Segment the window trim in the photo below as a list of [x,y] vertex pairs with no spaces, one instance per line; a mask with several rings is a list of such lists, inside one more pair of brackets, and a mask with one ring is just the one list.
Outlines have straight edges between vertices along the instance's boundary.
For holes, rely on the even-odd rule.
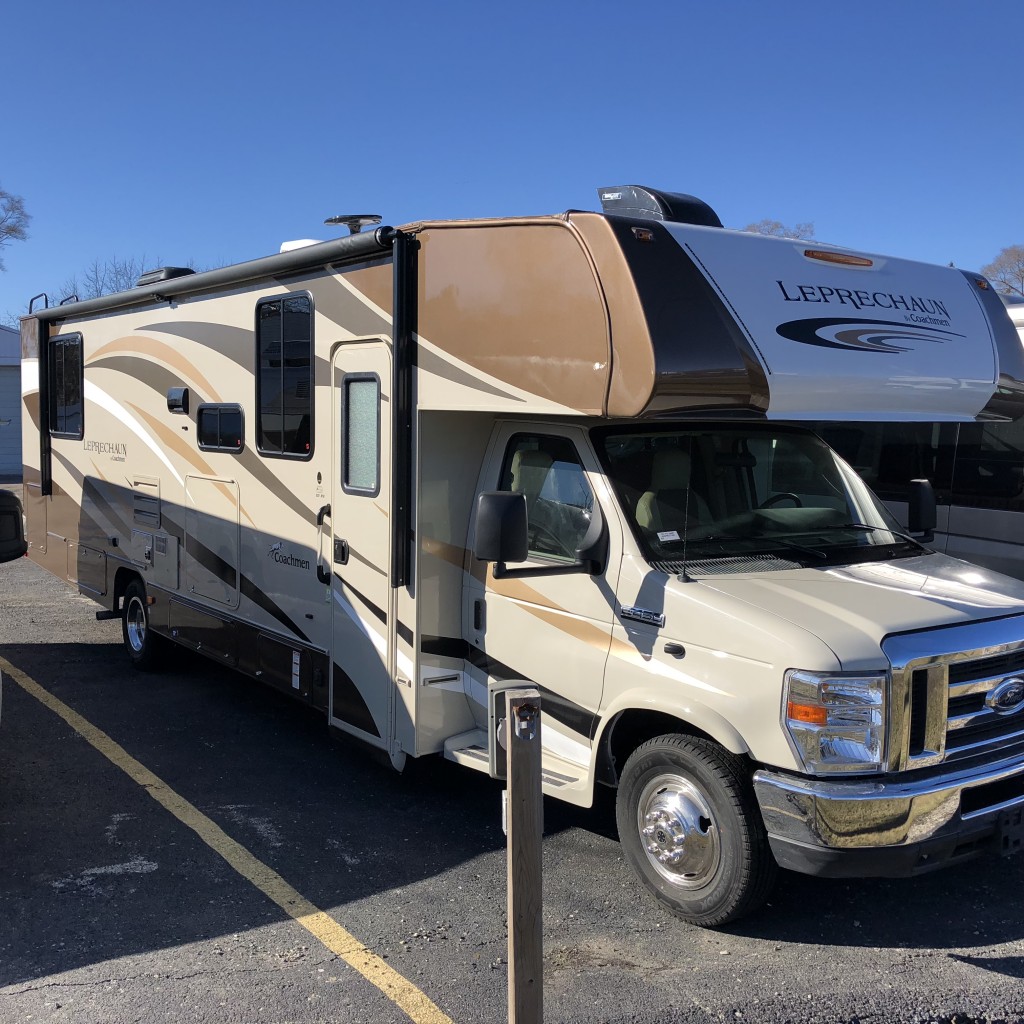
[[[344,493],[368,497],[376,497],[380,494],[382,485],[382,438],[381,434],[382,418],[383,393],[381,377],[378,373],[369,371],[359,371],[344,374],[340,383],[341,405],[341,427],[340,446],[341,450],[340,483]],[[348,472],[349,466],[347,436],[348,432],[349,382],[372,381],[376,384],[377,397],[376,408],[376,439],[375,488],[354,487],[348,483]]]
[[[50,437],[80,440],[84,439],[84,417],[85,407],[84,386],[85,382],[84,365],[84,343],[81,331],[53,336],[47,340],[47,402],[46,417],[47,431]],[[76,431],[62,431],[55,428],[54,421],[54,413],[56,409],[57,391],[55,351],[58,343],[65,344],[75,341],[79,350],[79,425]]]
[[[254,344],[255,354],[254,363],[255,407],[254,444],[257,453],[263,458],[277,458],[295,461],[308,461],[313,458],[315,446],[315,399],[316,389],[315,302],[309,289],[281,294],[265,296],[257,301],[254,310]],[[260,308],[271,303],[282,303],[291,298],[306,298],[309,304],[310,323],[309,352],[309,451],[304,453],[287,452],[265,449],[261,446],[262,424],[262,412],[260,340]],[[284,368],[283,311],[282,311],[282,337],[281,344],[282,376]]]
[[[238,403],[211,403],[201,403],[196,409],[196,435],[198,449],[204,451],[216,451],[234,454],[240,454],[245,449],[245,416],[243,406]],[[211,445],[201,442],[200,425],[200,418],[203,412],[216,408],[218,412],[218,438],[221,438],[220,421],[220,412],[224,410],[238,412],[241,422],[240,440],[238,446],[225,446],[221,444]]]

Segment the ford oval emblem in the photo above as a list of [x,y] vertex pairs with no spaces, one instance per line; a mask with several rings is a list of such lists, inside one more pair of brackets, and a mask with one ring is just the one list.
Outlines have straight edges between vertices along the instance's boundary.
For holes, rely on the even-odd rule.
[[998,714],[1004,715],[1013,713],[1024,707],[1024,679],[1016,676],[1003,681],[1000,685],[990,692],[986,700],[987,705]]

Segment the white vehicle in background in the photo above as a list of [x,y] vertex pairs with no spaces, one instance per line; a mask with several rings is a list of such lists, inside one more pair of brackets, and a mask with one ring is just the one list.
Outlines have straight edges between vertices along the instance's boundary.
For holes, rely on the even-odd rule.
[[[1024,417],[1004,421],[939,423],[824,421],[814,425],[819,434],[850,463],[884,501],[900,522],[906,525],[910,479],[930,479],[937,499],[937,526],[931,546],[949,554],[1024,580]],[[1002,299],[1024,347],[1024,298],[1002,295]]]

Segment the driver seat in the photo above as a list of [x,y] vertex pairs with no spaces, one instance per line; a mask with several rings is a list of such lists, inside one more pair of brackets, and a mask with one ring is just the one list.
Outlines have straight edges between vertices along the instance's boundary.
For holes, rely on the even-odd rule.
[[636,520],[641,527],[655,533],[671,530],[682,530],[689,525],[699,525],[711,523],[714,518],[706,501],[691,486],[691,458],[689,453],[676,449],[657,452],[654,456],[651,473],[650,489],[640,496],[636,508]]

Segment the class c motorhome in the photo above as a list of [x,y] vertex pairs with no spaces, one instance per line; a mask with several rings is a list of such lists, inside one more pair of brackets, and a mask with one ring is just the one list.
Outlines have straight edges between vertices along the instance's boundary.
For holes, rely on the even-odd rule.
[[[777,866],[831,876],[908,875],[990,851],[1016,851],[1024,835],[1024,584],[944,556],[901,529],[867,486],[813,431],[784,421],[994,422],[1016,416],[1024,401],[1024,360],[1002,303],[981,276],[838,248],[729,231],[695,198],[625,186],[601,190],[602,212],[378,227],[202,274],[164,269],[126,293],[39,310],[22,320],[26,514],[30,557],[99,602],[99,617],[120,616],[128,658],[148,668],[173,641],[289,692],[401,768],[407,759],[437,754],[495,777],[503,770],[496,737],[506,689],[528,683],[542,690],[545,793],[588,807],[598,786],[615,787],[623,852],[650,891],[683,919],[710,926],[736,919],[764,902]],[[929,488],[919,483],[916,531],[927,537]]]

